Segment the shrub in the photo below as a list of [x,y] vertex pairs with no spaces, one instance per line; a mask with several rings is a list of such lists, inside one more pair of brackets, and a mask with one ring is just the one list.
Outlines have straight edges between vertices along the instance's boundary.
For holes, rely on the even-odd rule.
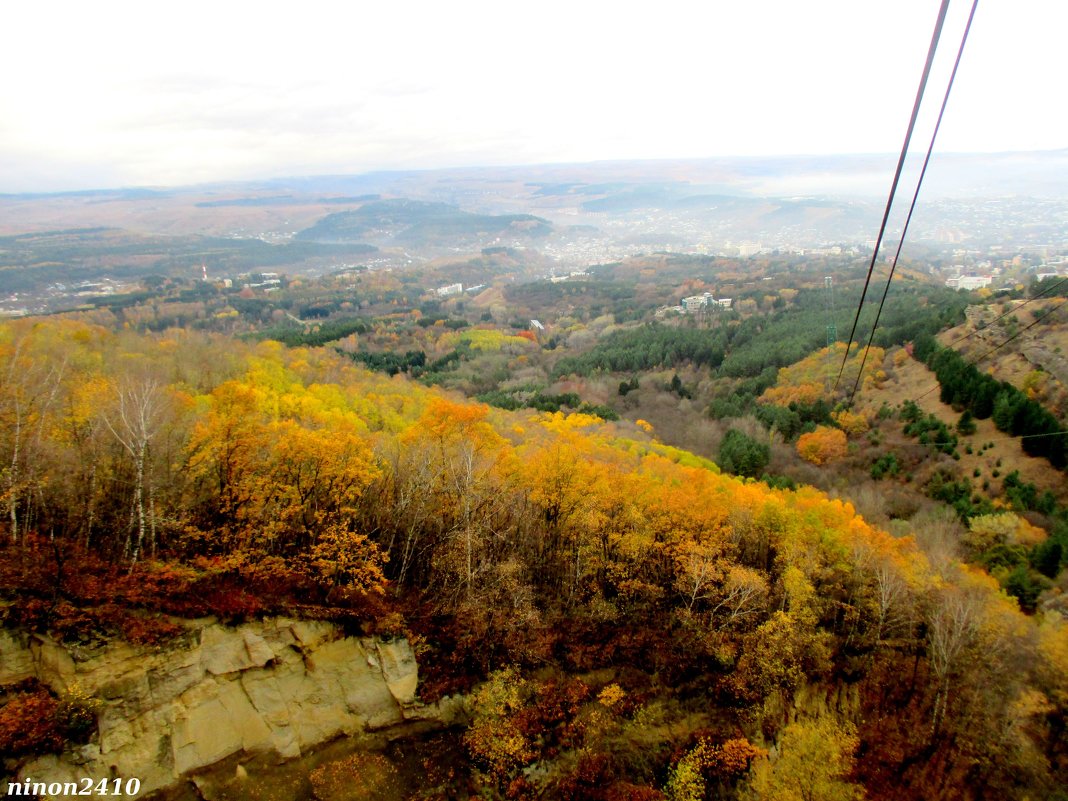
[[57,724],[68,741],[81,744],[88,742],[97,725],[97,713],[102,705],[101,701],[82,690],[79,685],[74,683],[56,705],[55,717]]
[[0,709],[0,753],[13,756],[46,754],[60,751],[64,744],[64,737],[57,719],[57,702],[43,688],[31,692],[18,694]]
[[1049,586],[1049,582],[1041,575],[1029,570],[1026,564],[1018,564],[1007,577],[1005,581],[1005,589],[1007,593],[1017,599],[1022,609],[1031,612],[1035,610],[1039,595]]
[[873,479],[878,480],[888,476],[897,476],[900,471],[900,463],[894,453],[886,453],[873,463],[870,473]]
[[395,767],[381,754],[356,753],[348,757],[327,763],[312,771],[309,777],[317,801],[384,801],[398,797],[400,779]]
[[966,409],[961,416],[956,426],[957,432],[963,436],[968,436],[976,433],[976,425],[974,421],[974,417],[971,411]]

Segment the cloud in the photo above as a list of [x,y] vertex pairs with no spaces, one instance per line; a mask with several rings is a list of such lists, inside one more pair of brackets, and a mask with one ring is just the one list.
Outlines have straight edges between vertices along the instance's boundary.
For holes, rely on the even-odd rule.
[[[69,7],[60,26],[45,4],[13,4],[7,29],[18,31],[0,52],[0,70],[12,78],[0,83],[0,155],[19,154],[17,171],[0,175],[0,189],[38,177],[47,184],[63,173],[153,184],[295,173],[303,169],[335,171],[460,164],[793,153],[890,152],[898,149],[934,18],[927,0],[902,0],[891,9],[847,0],[704,4],[667,0],[638,13],[621,4],[544,1],[535,6],[468,0],[382,4],[248,2],[156,4],[103,1]],[[949,149],[1064,147],[1065,109],[1048,98],[1059,96],[1057,35],[1066,14],[1057,4],[1021,0],[1028,14],[982,6],[941,139]]]

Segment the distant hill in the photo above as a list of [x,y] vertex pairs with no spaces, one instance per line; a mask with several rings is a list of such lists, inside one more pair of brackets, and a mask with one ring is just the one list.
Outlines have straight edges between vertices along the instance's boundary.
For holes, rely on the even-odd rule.
[[[294,177],[182,187],[110,189],[49,194],[0,195],[0,235],[65,228],[106,226],[166,235],[256,236],[305,230],[301,239],[329,243],[359,241],[361,231],[374,232],[376,245],[398,245],[408,250],[425,242],[475,250],[503,234],[542,235],[553,221],[555,235],[571,224],[596,224],[602,237],[630,244],[636,236],[652,235],[650,242],[664,244],[681,235],[689,245],[744,241],[796,246],[865,242],[874,238],[896,162],[892,153],[858,155],[688,159],[458,168]],[[1060,244],[1068,206],[1068,150],[1025,153],[975,154],[935,154],[910,233],[910,240],[935,245],[1038,247]],[[606,218],[625,218],[617,229],[606,225]],[[910,158],[905,175],[914,175],[919,165]],[[345,211],[348,215],[321,219],[326,214]]]
[[378,251],[373,245],[356,242],[328,243],[291,241],[280,244],[271,244],[256,238],[238,239],[204,236],[167,236],[147,234],[110,227],[94,227],[47,231],[0,237],[0,292],[36,292],[53,283],[70,284],[107,277],[135,281],[151,274],[199,278],[201,264],[205,265],[212,276],[230,275],[257,269],[311,269],[364,258]]
[[353,196],[329,197],[297,197],[291,194],[260,197],[245,197],[197,202],[194,206],[202,208],[245,207],[278,206],[347,204],[361,203],[380,199],[380,195],[372,194]]
[[317,242],[392,241],[402,244],[434,244],[485,237],[507,235],[527,238],[547,235],[553,228],[546,219],[527,214],[485,215],[468,212],[450,204],[398,198],[367,203],[357,210],[331,214],[296,235],[298,239]]

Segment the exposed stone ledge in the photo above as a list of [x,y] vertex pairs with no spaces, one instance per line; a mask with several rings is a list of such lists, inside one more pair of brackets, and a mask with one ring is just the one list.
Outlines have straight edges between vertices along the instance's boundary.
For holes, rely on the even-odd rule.
[[0,684],[34,677],[61,693],[75,684],[105,702],[99,716],[99,737],[92,743],[60,755],[37,758],[22,767],[19,777],[51,782],[76,781],[82,778],[138,777],[142,782],[141,795],[173,785],[183,776],[237,754],[295,758],[313,747],[337,737],[386,728],[410,720],[450,722],[459,708],[454,704],[422,705],[417,698],[418,666],[408,640],[345,636],[334,624],[279,618],[231,627],[208,620],[192,624],[187,635],[165,649],[151,650],[116,641],[92,651],[66,647],[47,637],[0,630]]

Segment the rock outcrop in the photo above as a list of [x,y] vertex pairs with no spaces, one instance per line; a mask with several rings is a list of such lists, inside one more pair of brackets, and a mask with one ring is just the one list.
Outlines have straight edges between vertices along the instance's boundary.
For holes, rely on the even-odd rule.
[[159,651],[114,642],[92,651],[61,645],[47,637],[0,631],[0,685],[33,677],[61,693],[74,686],[102,700],[98,737],[91,743],[60,755],[38,758],[23,766],[19,777],[51,782],[118,777],[141,779],[141,794],[171,786],[187,774],[209,766],[235,754],[275,755],[281,760],[299,756],[308,749],[342,735],[381,729],[409,720],[448,719],[449,708],[423,706],[417,699],[418,666],[408,641],[346,636],[333,624],[281,618],[231,627],[209,622],[194,626],[177,642]]

